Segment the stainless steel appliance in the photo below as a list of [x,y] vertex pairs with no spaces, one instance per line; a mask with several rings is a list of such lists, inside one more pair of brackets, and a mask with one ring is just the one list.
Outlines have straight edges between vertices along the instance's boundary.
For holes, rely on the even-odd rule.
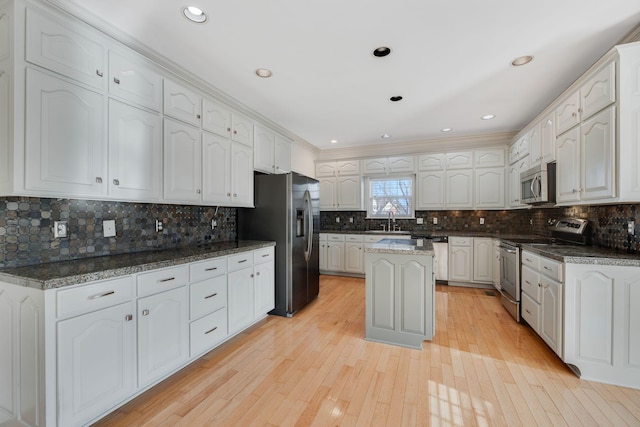
[[516,321],[520,322],[520,250],[518,246],[510,244],[501,240],[500,247],[500,283],[501,303]]
[[319,182],[313,179],[296,173],[269,175],[256,174],[254,178],[254,198],[255,208],[238,209],[238,239],[271,240],[276,242],[275,253],[275,309],[269,313],[282,316],[291,317],[309,302],[317,297],[319,290]]
[[556,200],[556,163],[548,163],[528,170],[521,173],[520,185],[521,195],[521,202],[534,205],[547,204],[554,204]]

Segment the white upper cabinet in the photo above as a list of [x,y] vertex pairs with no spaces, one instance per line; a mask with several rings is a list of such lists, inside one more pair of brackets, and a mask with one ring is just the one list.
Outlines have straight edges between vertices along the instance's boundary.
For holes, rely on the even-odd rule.
[[361,180],[359,176],[341,176],[343,177],[325,178],[319,180],[320,184],[320,210],[362,210],[361,184]]
[[101,90],[106,90],[107,74],[107,54],[106,41],[87,26],[59,20],[49,15],[45,15],[38,10],[28,7],[26,11],[27,28],[26,35],[26,60],[30,62]]
[[582,200],[604,199],[615,197],[615,149],[616,109],[612,106],[591,117],[581,125],[581,191],[580,196]]
[[[9,125],[10,121],[9,88],[10,85],[8,72],[0,64],[0,190],[4,184],[9,185],[12,179],[12,175],[13,165],[11,160],[9,148],[10,144],[10,136]],[[3,18],[0,15],[0,24]]]
[[423,154],[418,157],[418,171],[426,171],[445,170],[445,157],[444,153],[435,153],[433,154]]
[[418,173],[416,181],[417,193],[416,209],[445,209],[445,171],[427,171]]
[[366,174],[387,174],[392,173],[415,172],[415,156],[397,156],[399,157],[394,157],[370,159],[363,160],[363,172]]
[[162,78],[143,57],[133,55],[129,56],[110,50],[109,53],[109,92],[112,94],[132,103],[149,108],[155,111],[161,111],[162,97]]
[[615,61],[609,63],[596,73],[586,82],[580,87],[581,117],[583,121],[612,103],[616,100],[615,94],[616,88],[615,81],[616,65]]
[[232,206],[253,207],[254,180],[253,149],[242,144],[233,143],[231,147],[231,198]]
[[291,142],[287,139],[263,126],[256,124],[254,127],[254,169],[260,171],[267,173],[287,173],[291,171]]
[[168,119],[164,119],[164,199],[194,203],[201,201],[201,132],[196,128]]
[[231,110],[220,103],[207,98],[203,99],[203,109],[202,128],[207,131],[214,133],[221,136],[227,137],[231,137]]
[[202,109],[202,99],[199,94],[169,79],[164,79],[164,85],[163,94],[164,114],[171,117],[196,126],[200,126]]
[[275,140],[275,169],[274,173],[287,173],[291,172],[291,140],[288,139],[276,133]]
[[476,169],[474,182],[475,190],[475,208],[480,209],[493,209],[505,207],[505,171],[504,167],[494,168]]
[[101,196],[105,194],[106,184],[106,164],[107,146],[104,127],[105,107],[104,96],[32,69],[27,69],[26,110],[26,141],[25,151],[28,155],[25,166],[25,188],[30,192],[80,196]]
[[529,130],[529,155],[530,163],[532,167],[537,166],[541,164],[541,148],[540,144],[541,140],[541,129],[539,121]]
[[459,209],[464,208],[473,208],[473,170],[452,170],[446,172],[446,207]]
[[231,122],[231,138],[233,141],[241,143],[251,147],[253,147],[253,123],[250,119],[246,117],[236,113],[232,113]]
[[474,151],[474,163],[476,168],[492,167],[501,167],[505,165],[505,149],[487,149],[485,150],[478,150]]
[[162,122],[158,115],[111,99],[109,103],[109,195],[127,200],[156,200],[162,197]]
[[556,142],[555,123],[555,112],[551,111],[540,123],[540,162],[544,164],[555,161],[555,146]]
[[226,204],[231,202],[231,146],[232,142],[227,138],[216,135],[209,134],[205,132],[202,136],[203,152],[202,158],[203,180],[203,200],[208,203],[213,203]]
[[387,158],[380,158],[376,159],[367,159],[363,160],[364,167],[363,168],[363,172],[366,174],[382,174],[387,173]]
[[316,177],[349,176],[359,175],[361,170],[360,167],[360,160],[345,160],[341,161],[316,162]]
[[569,129],[579,124],[580,120],[580,95],[578,91],[576,91],[563,100],[556,109],[556,114],[557,126],[556,131],[557,135],[560,135]]
[[473,167],[473,152],[459,152],[457,153],[447,153],[445,159],[446,169],[465,169]]
[[564,133],[558,137],[556,145],[557,171],[556,169],[557,201],[559,203],[579,201],[580,175],[580,131],[577,127],[569,131]]

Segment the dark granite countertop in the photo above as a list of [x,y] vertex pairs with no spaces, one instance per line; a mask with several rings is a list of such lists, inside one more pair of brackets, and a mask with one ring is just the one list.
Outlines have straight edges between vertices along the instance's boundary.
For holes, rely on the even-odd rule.
[[50,263],[0,270],[0,281],[21,286],[45,290],[137,273],[232,254],[273,246],[276,242],[256,241],[248,241],[212,242],[186,247],[89,258],[77,260]]
[[560,245],[544,245],[544,246],[521,243],[520,247],[525,250],[565,263],[622,266],[640,267],[640,254],[631,254],[615,250],[590,246]]

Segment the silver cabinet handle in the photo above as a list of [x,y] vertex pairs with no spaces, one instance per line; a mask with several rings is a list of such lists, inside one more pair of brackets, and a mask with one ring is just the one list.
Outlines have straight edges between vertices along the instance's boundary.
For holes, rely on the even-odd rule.
[[144,316],[148,316],[150,313],[151,312],[147,309],[145,309],[142,311],[142,315]]
[[237,197],[237,193],[235,193],[234,192],[233,197]]
[[226,129],[227,132],[230,132],[231,130],[228,126]]
[[99,71],[101,70],[96,69],[96,73],[99,77],[103,77],[103,72]]
[[550,271],[552,270],[548,267],[546,266],[542,267],[546,270]]
[[114,77],[114,79],[113,79],[115,84],[120,84],[120,80],[119,79]]
[[527,309],[524,310],[529,314],[531,314],[531,312]]
[[227,197],[230,197],[231,195],[231,193],[227,193]]
[[118,179],[114,179],[113,182],[114,185],[119,186],[119,181]]
[[198,113],[196,116],[197,119],[200,119],[201,117],[200,113],[199,115]]
[[129,314],[125,316],[125,321],[132,321],[133,319],[133,315]]
[[532,262],[532,260],[528,258],[526,258],[524,259],[528,262]]
[[214,267],[210,268],[206,268],[205,271],[213,271],[218,269],[218,267]]
[[219,294],[215,293],[204,297],[204,299],[209,299],[214,297],[218,295]]
[[217,330],[218,328],[217,326],[205,332],[205,335],[213,332]]
[[171,278],[160,279],[156,281],[159,283],[169,282],[170,281],[175,280],[175,277],[171,277]]
[[262,257],[265,258],[263,257],[268,257],[271,255],[267,254],[263,254]]
[[96,183],[102,183],[102,178],[100,177],[96,177]]
[[104,297],[109,296],[115,294],[115,291],[110,291],[100,294],[98,294],[88,297],[89,300],[93,300]]
[[238,261],[238,264],[243,263],[248,261],[248,259],[245,259]]

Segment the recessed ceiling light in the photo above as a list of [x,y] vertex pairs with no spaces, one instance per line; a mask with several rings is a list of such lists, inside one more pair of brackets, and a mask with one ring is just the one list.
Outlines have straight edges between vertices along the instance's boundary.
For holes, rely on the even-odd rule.
[[268,78],[272,76],[272,71],[268,69],[264,68],[258,68],[256,71],[256,75],[263,78]]
[[391,137],[391,135],[384,133],[386,134],[384,134],[380,137],[383,139],[387,139]]
[[444,128],[443,129],[442,127],[441,132],[449,132],[453,130],[452,128],[448,127]]
[[335,144],[339,142],[338,141],[334,139],[330,141],[331,144]]
[[207,20],[207,16],[199,7],[190,6],[183,9],[183,13],[186,18],[193,22],[198,23],[203,23]]
[[494,114],[486,114],[488,115],[484,115],[480,118],[483,120],[490,120],[496,117],[495,116]]
[[526,56],[522,56],[514,59],[511,63],[514,66],[521,66],[527,64],[533,60],[533,56],[527,55]]
[[382,46],[384,47],[379,47],[373,50],[373,55],[377,57],[384,57],[390,54],[391,53],[391,49],[388,47]]
[[396,102],[401,100],[404,98],[401,96],[393,96],[389,99],[393,102]]

